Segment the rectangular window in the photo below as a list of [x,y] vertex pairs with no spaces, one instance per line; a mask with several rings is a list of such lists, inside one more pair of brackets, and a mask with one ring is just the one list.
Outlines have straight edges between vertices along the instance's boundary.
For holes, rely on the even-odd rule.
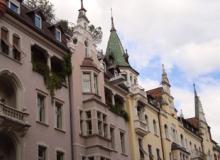
[[59,29],[55,29],[55,37],[57,41],[61,42],[61,31]]
[[91,111],[87,111],[86,113],[87,119],[86,118],[87,131],[87,135],[92,135],[92,122],[91,115]]
[[62,113],[63,115],[62,110],[62,104],[57,102],[55,103],[55,107],[56,121],[56,128],[61,129],[63,129],[63,117]]
[[162,159],[160,157],[160,150],[158,149],[156,149],[157,155],[157,160],[158,160]]
[[60,151],[57,151],[56,158],[57,156],[56,160],[64,160],[64,153]]
[[152,150],[152,146],[150,145],[148,145],[148,149],[149,159],[152,160],[153,158]]
[[83,136],[84,131],[83,133],[83,111],[80,111],[80,131]]
[[40,94],[37,95],[37,100],[38,114],[38,121],[43,122],[45,122],[45,96],[44,96]]
[[111,142],[111,146],[114,150],[115,146],[115,133],[114,128],[111,127],[110,130],[110,136]]
[[95,94],[98,94],[98,77],[95,73],[94,78],[94,88]]
[[46,147],[42,146],[38,146],[38,160],[46,160],[47,156],[46,158]]
[[9,47],[8,34],[8,30],[5,28],[1,28],[1,46],[0,44],[1,50],[3,53],[8,55],[9,53]]
[[20,39],[17,35],[13,35],[13,58],[19,61],[20,61],[21,57],[20,46]]
[[36,14],[34,19],[35,25],[37,28],[41,29],[42,27],[42,18],[38,15]]
[[83,92],[86,93],[90,93],[91,91],[91,74],[89,73],[83,73]]
[[89,157],[88,160],[95,160],[94,157]]
[[120,136],[121,144],[121,149],[122,153],[125,153],[125,134],[122,132],[120,132]]
[[19,12],[19,7],[15,4],[11,2],[9,2],[9,6],[10,10],[11,10],[16,13],[18,14]]

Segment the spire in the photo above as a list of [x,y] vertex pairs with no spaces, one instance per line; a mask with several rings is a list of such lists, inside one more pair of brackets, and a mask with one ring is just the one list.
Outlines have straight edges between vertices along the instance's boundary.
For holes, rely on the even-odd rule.
[[113,16],[111,13],[111,26],[112,24],[111,29],[110,36],[108,42],[106,53],[106,57],[107,59],[111,59],[115,62],[112,62],[116,65],[126,67],[130,67],[130,64],[128,63],[125,51],[119,37],[115,29],[114,24]]
[[116,31],[114,24],[114,21],[112,7],[111,10],[111,32],[114,31]]
[[89,21],[86,15],[87,10],[84,8],[84,5],[83,0],[81,0],[81,8],[79,10],[78,20],[81,19],[82,19],[88,23],[89,23]]
[[193,84],[194,89],[194,93],[195,105],[195,117],[198,118],[199,121],[206,123],[206,120],[202,105],[202,104],[198,95],[197,96],[196,86],[197,85]]
[[171,86],[169,82],[169,81],[165,68],[164,64],[162,64],[162,79],[161,84],[163,85],[167,85],[169,88]]

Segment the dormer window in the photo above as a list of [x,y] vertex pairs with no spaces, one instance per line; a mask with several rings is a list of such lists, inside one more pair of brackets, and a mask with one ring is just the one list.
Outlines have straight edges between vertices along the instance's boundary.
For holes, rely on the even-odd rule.
[[35,21],[35,26],[40,29],[42,28],[42,20],[41,16],[40,16],[36,14],[35,13],[35,17],[34,21],[35,19],[34,23]]
[[19,6],[18,6],[14,3],[10,1],[9,0],[8,6],[10,9],[11,10],[16,13],[19,14]]
[[55,31],[55,37],[57,41],[61,42],[61,31],[60,30],[56,28]]

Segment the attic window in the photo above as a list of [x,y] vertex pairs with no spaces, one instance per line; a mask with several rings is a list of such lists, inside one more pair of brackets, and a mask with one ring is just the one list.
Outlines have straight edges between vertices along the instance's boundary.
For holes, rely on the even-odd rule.
[[12,11],[18,14],[19,14],[19,7],[15,4],[14,3],[9,1],[8,6]]
[[34,18],[35,26],[40,29],[42,28],[42,20],[41,16],[40,16],[36,14],[35,15],[35,20]]
[[61,42],[61,31],[60,30],[56,28],[55,31],[55,37],[57,41]]

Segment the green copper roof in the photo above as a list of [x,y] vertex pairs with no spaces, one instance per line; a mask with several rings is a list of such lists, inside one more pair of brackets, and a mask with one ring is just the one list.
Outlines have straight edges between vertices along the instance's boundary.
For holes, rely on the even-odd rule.
[[111,31],[110,37],[109,39],[107,48],[106,53],[106,57],[109,58],[110,56],[114,59],[114,63],[117,65],[122,66],[130,66],[128,62],[127,62],[125,57],[124,56],[125,52],[122,45],[120,40],[115,29],[113,28]]

